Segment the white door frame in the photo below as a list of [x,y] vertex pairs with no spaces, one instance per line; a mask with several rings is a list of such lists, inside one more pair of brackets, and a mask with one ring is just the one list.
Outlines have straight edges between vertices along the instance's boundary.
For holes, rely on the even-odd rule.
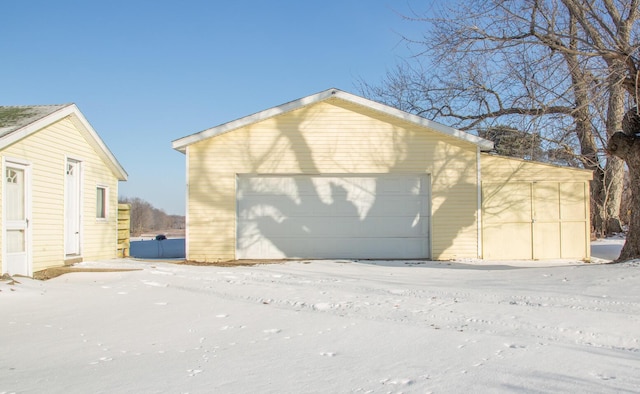
[[[2,273],[19,274],[31,276],[33,272],[32,261],[32,232],[30,223],[31,213],[31,167],[30,163],[23,160],[4,157],[2,163],[2,185],[4,192],[2,202],[2,263]],[[24,220],[8,220],[7,193],[6,195],[7,172],[8,168],[15,168],[23,171],[24,177]],[[24,259],[23,267],[17,270],[13,269],[9,271],[10,262],[9,257],[7,237],[7,230],[24,230],[24,255],[18,258]]]
[[[67,157],[65,161],[64,174],[64,183],[65,187],[64,194],[64,247],[66,257],[81,257],[82,221],[82,161],[77,159]],[[73,184],[69,183],[71,174],[73,177]],[[72,169],[68,166],[73,163]],[[69,173],[70,170],[74,173]]]

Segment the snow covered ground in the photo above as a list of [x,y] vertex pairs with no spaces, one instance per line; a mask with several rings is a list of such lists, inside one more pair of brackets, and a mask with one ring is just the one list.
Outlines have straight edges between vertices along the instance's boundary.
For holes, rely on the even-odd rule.
[[74,393],[102,392],[117,393],[308,393],[577,392],[608,393],[640,391],[640,263],[586,264],[575,262],[537,262],[305,261],[247,267],[209,267],[131,260],[115,260],[80,264],[85,267],[135,268],[139,271],[99,273],[72,273],[44,282],[18,277],[20,283],[0,282],[0,393],[23,392]]

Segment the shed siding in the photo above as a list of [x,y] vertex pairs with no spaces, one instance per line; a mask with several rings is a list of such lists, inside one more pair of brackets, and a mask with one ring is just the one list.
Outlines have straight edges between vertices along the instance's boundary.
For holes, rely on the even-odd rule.
[[590,258],[589,243],[589,183],[593,173],[585,170],[561,167],[509,158],[482,154],[481,159],[482,171],[483,217],[483,258],[492,259],[549,259],[553,258],[586,259]]
[[482,180],[490,182],[503,181],[517,182],[520,181],[545,181],[552,180],[560,182],[565,181],[590,181],[593,176],[591,171],[577,168],[564,167],[535,162],[527,161],[515,158],[496,156],[482,153],[481,156]]
[[188,219],[188,234],[187,259],[201,261],[227,260],[235,258],[236,233],[235,214],[236,174],[369,174],[384,173],[431,174],[432,186],[432,257],[440,259],[477,257],[477,165],[475,145],[443,135],[351,103],[330,99],[211,138],[187,146]]
[[[64,177],[67,157],[81,161],[82,177],[82,225],[81,254],[84,259],[103,259],[116,257],[117,232],[117,201],[118,181],[114,175],[67,117],[12,145],[0,152],[3,157],[22,159],[31,164],[32,214],[30,225],[32,230],[32,250],[33,272],[64,264]],[[107,186],[109,190],[108,213],[106,220],[96,220],[96,185]]]

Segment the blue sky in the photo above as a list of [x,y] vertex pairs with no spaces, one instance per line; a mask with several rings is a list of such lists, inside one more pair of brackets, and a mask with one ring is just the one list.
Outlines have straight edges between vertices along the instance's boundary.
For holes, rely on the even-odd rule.
[[400,14],[409,14],[411,7],[424,12],[432,2],[379,0],[267,1],[250,0],[207,1],[119,0],[101,1],[79,0],[5,2],[0,13],[0,87],[0,105],[56,104],[75,102],[128,172],[129,180],[120,184],[120,196],[142,198],[171,214],[184,214],[185,190],[185,156],[171,148],[172,140],[302,97],[333,87],[356,93],[358,80],[376,83],[401,59],[411,55],[400,35],[419,36],[420,25],[403,20]]

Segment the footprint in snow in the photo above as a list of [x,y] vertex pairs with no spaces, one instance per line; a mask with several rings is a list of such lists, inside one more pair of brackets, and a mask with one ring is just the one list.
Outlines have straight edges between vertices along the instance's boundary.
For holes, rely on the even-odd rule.
[[320,354],[321,356],[330,357],[335,357],[337,354],[334,352],[321,352]]
[[153,281],[142,280],[141,282],[146,285],[156,287],[168,287],[168,284],[165,284]]
[[219,314],[215,316],[217,317],[215,318],[225,318],[229,316],[226,314]]
[[275,329],[269,329],[263,330],[264,333],[269,334],[276,334],[281,332],[281,329],[273,328]]
[[317,303],[313,305],[313,309],[321,311],[325,311],[331,309],[331,304],[327,303]]
[[616,377],[611,375],[606,374],[596,373],[592,372],[591,375],[598,378],[602,380],[612,380],[616,379]]
[[408,386],[413,384],[415,382],[411,379],[402,378],[400,379],[394,379],[386,378],[380,381],[380,383],[384,385],[386,384]]
[[89,363],[89,365],[96,365],[102,362],[112,361],[113,359],[109,357],[102,357],[98,359],[100,360],[94,361]]
[[203,372],[203,370],[197,369],[190,369],[186,371],[190,374],[187,376],[191,377],[195,376]]

